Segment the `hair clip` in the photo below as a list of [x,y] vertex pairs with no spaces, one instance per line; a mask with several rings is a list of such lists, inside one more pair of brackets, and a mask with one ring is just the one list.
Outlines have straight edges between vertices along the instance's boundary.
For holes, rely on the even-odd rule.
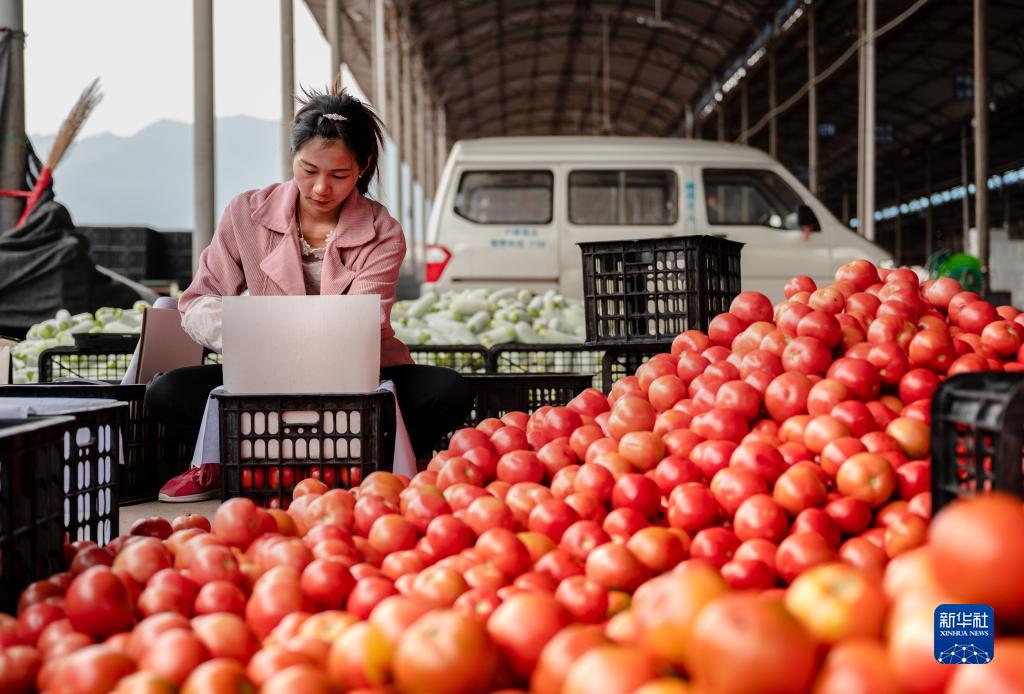
[[333,113],[325,113],[320,116],[321,121],[324,117],[329,120],[340,122],[349,120],[344,116],[339,114]]

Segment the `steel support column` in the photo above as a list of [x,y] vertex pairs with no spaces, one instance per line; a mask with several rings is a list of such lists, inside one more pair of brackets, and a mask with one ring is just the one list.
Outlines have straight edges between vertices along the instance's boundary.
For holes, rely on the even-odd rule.
[[193,0],[194,87],[194,113],[193,136],[194,164],[194,229],[192,237],[192,267],[194,272],[198,269],[201,252],[208,246],[213,236],[215,225],[215,136],[213,0]]
[[934,213],[933,206],[930,199],[932,192],[932,161],[930,148],[926,148],[925,155],[925,194],[928,199],[928,204],[925,210],[925,254],[926,260],[931,257],[933,252],[934,238]]
[[875,240],[874,216],[875,206],[875,167],[876,163],[875,130],[875,46],[874,41],[876,0],[860,0],[863,11],[863,20],[860,34],[862,43],[860,50],[860,96],[859,100],[861,104],[859,142],[858,149],[861,156],[858,165],[858,217],[860,221],[860,232],[869,240]]
[[961,127],[961,186],[963,190],[963,198],[961,199],[962,217],[962,237],[963,248],[964,252],[968,252],[970,248],[969,238],[970,220],[969,171],[968,138],[968,133],[969,123],[964,122]]
[[984,289],[990,289],[988,276],[990,249],[988,207],[988,105],[986,28],[987,0],[974,0],[973,6],[974,40],[974,110],[975,132],[974,140],[975,196],[975,224],[978,235],[979,258],[983,269]]
[[816,59],[816,45],[815,4],[807,5],[808,49],[808,155],[808,187],[812,194],[817,195],[818,191],[818,124],[817,91],[815,80],[817,74]]
[[426,121],[424,74],[420,55],[418,51],[413,60],[413,72],[415,84],[414,120],[415,126],[415,179],[419,184],[421,193],[419,204],[418,216],[420,223],[417,233],[417,241],[413,249],[413,257],[414,267],[419,268],[421,264],[423,246],[425,235],[425,220],[427,190],[426,185],[426,140],[427,136]]
[[290,150],[290,136],[295,104],[294,65],[294,23],[293,0],[280,0],[281,48],[281,119],[282,180],[286,181],[292,178],[292,158]]
[[[26,188],[26,150],[24,84],[24,61],[23,0],[0,0],[0,30],[7,30],[11,32],[9,71],[6,76],[0,75],[0,81],[7,80],[4,101],[0,106],[0,185],[1,189],[20,190]],[[24,198],[0,196],[0,231],[13,228],[24,209]]]
[[340,74],[340,68],[342,61],[342,46],[340,14],[343,0],[326,0],[325,8],[327,31],[327,37],[330,48],[330,59],[331,63],[330,80]]
[[778,158],[778,127],[777,119],[773,111],[777,108],[776,68],[775,49],[773,45],[768,51],[768,107],[770,115],[769,122],[769,143],[768,150],[770,155],[774,158]]
[[749,144],[749,137],[747,131],[749,127],[749,97],[748,82],[745,78],[740,85],[740,142],[743,144]]
[[[398,41],[400,46],[401,74],[401,145],[402,159],[408,171],[408,186],[405,185],[406,176],[402,175],[400,184],[403,188],[401,203],[401,218],[406,229],[407,237],[414,247],[416,240],[416,232],[413,222],[413,190],[412,186],[415,157],[413,146],[413,111],[411,50],[406,22],[401,18],[399,24]],[[410,254],[410,260],[415,261],[414,255]]]

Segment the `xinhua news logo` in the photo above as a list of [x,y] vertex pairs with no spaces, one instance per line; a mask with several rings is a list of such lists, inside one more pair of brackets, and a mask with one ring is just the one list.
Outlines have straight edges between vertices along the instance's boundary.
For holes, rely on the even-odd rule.
[[940,664],[988,664],[994,657],[994,613],[991,606],[982,604],[941,604],[934,611],[934,656]]

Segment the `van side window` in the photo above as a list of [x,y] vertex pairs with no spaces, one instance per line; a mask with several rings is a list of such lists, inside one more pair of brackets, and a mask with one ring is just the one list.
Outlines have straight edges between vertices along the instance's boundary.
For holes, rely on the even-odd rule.
[[575,225],[672,225],[678,219],[677,194],[678,186],[676,174],[670,170],[583,170],[569,172],[569,219]]
[[758,169],[703,169],[703,180],[708,222],[712,225],[755,225],[790,230],[799,230],[798,211],[803,201],[784,180],[773,171]]
[[499,171],[469,171],[462,174],[455,200],[454,211],[459,215],[473,222],[485,224],[545,224],[552,221],[553,175],[550,171],[518,170]]

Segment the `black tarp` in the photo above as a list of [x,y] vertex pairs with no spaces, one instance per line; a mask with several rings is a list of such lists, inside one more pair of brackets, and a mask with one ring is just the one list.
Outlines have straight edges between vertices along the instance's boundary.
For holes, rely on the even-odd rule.
[[[152,298],[98,270],[89,253],[89,240],[76,230],[68,210],[55,200],[52,181],[23,225],[18,228],[0,230],[0,334],[23,334],[28,327],[51,317],[62,307],[74,313],[92,311],[102,306],[129,307],[140,298]],[[32,189],[43,166],[28,143],[25,153],[28,161],[26,188]],[[0,77],[8,74],[10,33],[2,33],[0,37]],[[3,90],[8,83],[0,80],[0,104],[5,102]]]

